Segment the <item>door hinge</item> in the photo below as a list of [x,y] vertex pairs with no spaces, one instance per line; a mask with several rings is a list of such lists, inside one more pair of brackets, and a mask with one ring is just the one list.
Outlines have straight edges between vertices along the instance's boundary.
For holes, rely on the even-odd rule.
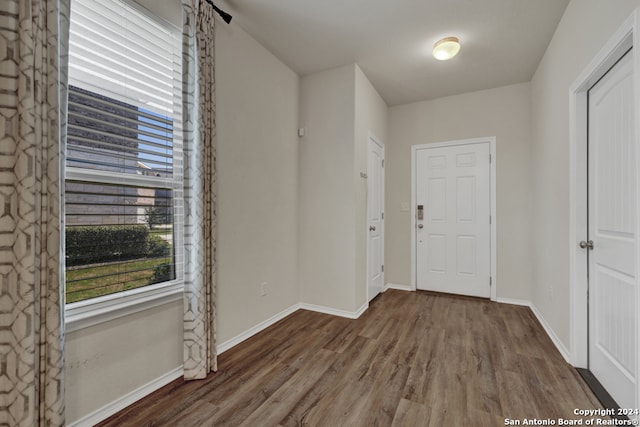
[[381,271],[384,272],[384,265],[381,266]]
[[489,224],[492,224],[492,217],[490,214],[489,220]]
[[382,159],[382,168],[384,168],[384,165],[385,161],[386,160]]
[[490,275],[490,283],[489,283],[491,287],[492,285],[492,278]]
[[491,165],[492,161],[492,156],[493,155],[489,154],[489,162]]
[[381,219],[384,219],[384,214],[382,211],[381,215]]

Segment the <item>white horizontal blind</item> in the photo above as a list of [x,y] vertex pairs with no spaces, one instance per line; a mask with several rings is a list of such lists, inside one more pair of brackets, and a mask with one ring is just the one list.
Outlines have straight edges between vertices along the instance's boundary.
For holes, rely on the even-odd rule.
[[69,83],[102,95],[139,106],[146,106],[150,109],[168,115],[173,114],[173,51],[175,46],[173,33],[165,26],[153,21],[133,7],[121,1],[115,0],[73,0],[72,5],[70,46],[71,70]]
[[69,80],[70,89],[69,110],[69,166],[128,173],[161,172],[165,174],[172,174],[174,139],[178,134],[175,127],[176,109],[176,66],[179,61],[179,44],[175,33],[166,26],[154,21],[136,8],[119,0],[73,0],[71,14]]
[[180,38],[176,30],[134,4],[119,0],[71,0],[69,64],[69,100],[67,152],[67,173],[65,189],[67,243],[67,301],[72,302],[181,278],[182,180],[181,71]]

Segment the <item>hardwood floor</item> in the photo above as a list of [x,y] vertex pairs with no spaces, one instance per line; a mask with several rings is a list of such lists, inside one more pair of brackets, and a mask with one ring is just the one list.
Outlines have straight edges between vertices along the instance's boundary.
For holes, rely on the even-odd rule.
[[602,407],[573,368],[565,362],[528,308],[469,298],[438,294],[389,290],[374,300],[368,309],[357,321],[301,310],[219,356],[219,371],[204,380],[188,382],[177,380],[103,422],[101,426],[357,426],[505,426],[507,419],[578,419],[573,409],[593,409]]

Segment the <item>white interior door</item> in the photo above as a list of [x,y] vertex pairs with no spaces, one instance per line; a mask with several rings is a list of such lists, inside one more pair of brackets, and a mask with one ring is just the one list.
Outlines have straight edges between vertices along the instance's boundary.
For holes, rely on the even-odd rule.
[[632,55],[628,54],[589,90],[588,182],[589,206],[588,241],[580,244],[588,251],[589,279],[589,369],[622,408],[635,408],[635,386],[636,354],[637,333],[636,328],[636,291],[635,250],[636,240],[635,219],[637,214],[635,203],[636,199],[635,133],[635,122],[633,102],[633,70]]
[[368,210],[368,238],[367,251],[368,255],[367,266],[368,272],[367,276],[368,296],[369,301],[382,292],[384,283],[384,205],[384,149],[382,145],[372,138],[369,138],[368,147]]
[[418,289],[490,298],[490,243],[490,185],[490,142],[468,144],[419,149],[416,153],[416,212],[416,284]]

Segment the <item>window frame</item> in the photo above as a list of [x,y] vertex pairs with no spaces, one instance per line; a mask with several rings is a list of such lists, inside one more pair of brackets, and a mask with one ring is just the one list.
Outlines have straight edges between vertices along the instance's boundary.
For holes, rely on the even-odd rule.
[[[174,259],[176,278],[172,280],[114,293],[71,303],[65,303],[64,315],[66,332],[71,332],[163,305],[183,300],[184,286],[184,227],[183,172],[181,98],[176,101],[176,94],[181,94],[182,89],[177,76],[181,76],[181,61],[175,61],[176,57],[181,58],[181,31],[173,24],[134,1],[128,0],[119,0],[165,28],[171,33],[174,45],[173,98],[174,112],[178,112],[178,120],[174,124],[174,135],[173,158],[174,171],[171,177],[162,177],[112,172],[65,166],[61,197],[63,206],[65,205],[64,182],[75,181],[103,184],[137,186],[150,188],[171,190],[173,195],[173,233]],[[62,280],[66,294],[66,280],[63,276]],[[63,223],[61,228],[64,234],[65,226],[63,214]],[[65,242],[63,233],[62,240],[63,247]]]

